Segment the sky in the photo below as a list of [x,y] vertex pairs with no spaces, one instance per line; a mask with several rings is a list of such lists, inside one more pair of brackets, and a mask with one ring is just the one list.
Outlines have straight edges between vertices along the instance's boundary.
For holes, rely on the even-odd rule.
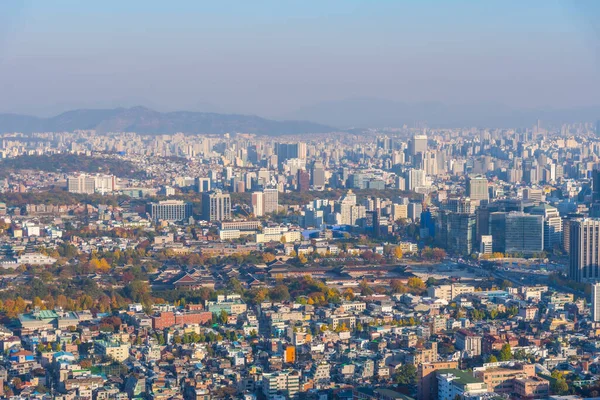
[[320,103],[360,98],[378,98],[412,103],[432,101],[458,105],[486,103],[507,104],[518,107],[564,108],[600,105],[600,0],[557,1],[551,0],[420,1],[296,0],[187,1],[119,0],[88,1],[72,0],[1,2],[0,7],[0,111],[45,116],[76,108],[106,108],[142,105],[161,111],[184,110],[255,114],[275,118],[294,114],[296,109]]

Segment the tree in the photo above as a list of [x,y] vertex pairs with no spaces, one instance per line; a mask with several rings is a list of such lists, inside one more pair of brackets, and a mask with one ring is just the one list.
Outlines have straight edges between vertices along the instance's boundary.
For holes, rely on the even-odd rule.
[[505,343],[502,347],[499,354],[499,360],[502,361],[508,361],[512,359],[512,352],[510,344],[506,343]]
[[400,259],[403,257],[403,252],[401,246],[396,246],[394,249],[394,254],[395,258]]
[[552,393],[559,395],[563,395],[568,393],[569,387],[567,382],[563,374],[559,371],[556,370],[551,373],[552,380],[550,385],[550,389]]
[[362,295],[368,296],[373,294],[374,292],[374,290],[369,286],[368,282],[364,279],[360,282],[359,286]]
[[401,280],[397,279],[393,279],[392,281],[391,279],[390,286],[391,288],[394,293],[405,293],[407,290],[406,286]]
[[394,376],[394,382],[400,385],[414,385],[416,382],[417,370],[414,364],[403,364],[395,373]]
[[491,355],[487,358],[486,362],[489,363],[493,363],[498,362],[498,360],[496,356],[492,355]]
[[283,285],[278,285],[270,291],[269,296],[273,301],[285,301],[290,299],[290,294],[287,286]]
[[424,282],[420,278],[416,277],[412,277],[410,278],[409,278],[407,283],[408,287],[412,288],[413,289],[424,290],[426,287]]
[[269,263],[275,260],[277,258],[272,253],[266,252],[262,255],[263,260],[265,263]]

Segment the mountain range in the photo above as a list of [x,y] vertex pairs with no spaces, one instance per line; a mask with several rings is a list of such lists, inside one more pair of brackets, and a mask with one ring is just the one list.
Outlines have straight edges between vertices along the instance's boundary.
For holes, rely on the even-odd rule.
[[278,121],[247,115],[179,111],[163,113],[139,106],[130,108],[100,109],[81,109],[65,112],[56,116],[47,118],[15,114],[0,114],[0,132],[20,132],[24,133],[41,132],[54,132],[95,129],[98,133],[119,132],[136,132],[142,134],[170,134],[180,132],[192,134],[218,134],[239,132],[266,135],[275,135],[314,133],[323,133],[335,131],[333,127],[311,122],[294,120]]
[[508,106],[503,104],[481,103],[470,105],[449,105],[437,102],[409,103],[373,98],[352,99],[319,103],[287,114],[280,121],[251,115],[180,111],[160,112],[144,107],[104,109],[76,109],[48,118],[16,114],[0,114],[0,133],[13,132],[53,132],[94,129],[101,134],[112,132],[136,132],[142,134],[170,134],[179,132],[193,134],[218,134],[239,132],[274,136],[292,134],[325,133],[355,128],[415,126],[419,122],[431,127],[467,127],[510,128],[531,127],[540,119],[543,127],[556,126],[566,123],[593,122],[600,119],[600,106],[557,109],[549,108],[528,109]]

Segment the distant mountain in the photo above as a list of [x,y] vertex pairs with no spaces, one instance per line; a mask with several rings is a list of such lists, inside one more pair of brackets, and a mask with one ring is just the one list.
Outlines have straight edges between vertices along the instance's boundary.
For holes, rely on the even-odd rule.
[[69,111],[53,117],[45,118],[14,114],[0,114],[0,132],[20,132],[27,133],[52,131],[56,132],[83,129],[95,129],[98,133],[119,132],[136,132],[142,134],[168,134],[180,132],[192,134],[218,134],[239,132],[269,135],[278,135],[312,133],[324,133],[336,130],[332,127],[321,124],[298,120],[280,121],[265,119],[257,116],[180,111],[163,113],[143,107],[134,107],[130,108],[102,109],[82,109]]
[[325,102],[302,108],[286,116],[286,118],[309,120],[324,124],[341,127],[397,127],[406,124],[411,126],[418,122],[425,122],[432,127],[468,127],[472,126],[487,127],[529,127],[536,123],[537,119],[541,120],[543,125],[579,122],[592,122],[600,119],[600,106],[565,109],[526,109],[512,107],[500,104],[484,103],[469,105],[448,105],[438,102],[408,103],[390,100],[373,98],[357,98],[338,101]]

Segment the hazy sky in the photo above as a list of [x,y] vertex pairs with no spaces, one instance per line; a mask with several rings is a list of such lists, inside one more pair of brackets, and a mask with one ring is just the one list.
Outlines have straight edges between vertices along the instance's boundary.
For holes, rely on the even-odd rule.
[[46,115],[74,108],[144,105],[164,111],[179,109],[202,111],[213,105],[218,111],[252,113],[274,117],[285,115],[302,106],[327,101],[363,97],[374,97],[412,102],[441,101],[450,104],[493,102],[529,107],[565,107],[600,104],[600,1],[507,0],[463,1],[372,1],[335,0],[150,1],[117,0],[87,1],[40,0],[36,1],[3,1],[0,5],[0,111]]

